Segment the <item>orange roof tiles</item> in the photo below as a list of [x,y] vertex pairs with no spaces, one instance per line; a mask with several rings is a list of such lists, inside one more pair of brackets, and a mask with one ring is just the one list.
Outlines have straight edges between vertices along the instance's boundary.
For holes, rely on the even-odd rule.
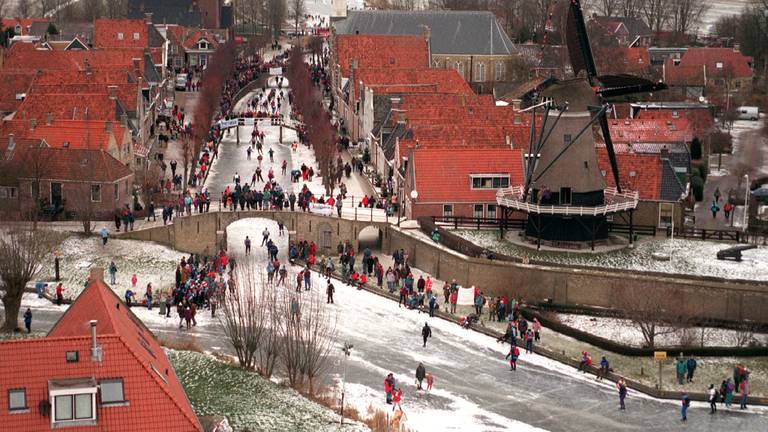
[[357,69],[374,68],[382,69],[403,68],[429,68],[429,51],[427,41],[424,37],[418,36],[366,35],[337,35],[335,41],[336,45],[335,49],[342,76],[348,76],[350,64],[353,59],[357,60]]
[[[126,405],[106,406],[97,401],[96,407],[97,429],[119,432],[142,430],[160,430],[172,432],[202,431],[201,426],[163,350],[153,335],[141,322],[102,281],[95,281],[86,288],[45,338],[31,339],[0,343],[0,354],[8,366],[0,370],[0,382],[4,389],[25,387],[29,412],[10,414],[7,409],[0,410],[0,423],[9,430],[51,430],[51,418],[40,414],[38,404],[49,399],[48,390],[49,380],[82,378],[107,379],[122,378]],[[92,361],[90,354],[90,320],[97,320],[97,342],[102,348],[103,356],[100,362]],[[78,351],[80,361],[67,363],[65,354],[69,351]],[[73,426],[66,429],[76,432],[94,430],[94,426]],[[0,391],[0,406],[8,407],[7,391]]]
[[[663,172],[660,158],[658,154],[640,154],[629,152],[617,152],[616,156],[622,190],[629,191],[637,191],[643,200],[658,200],[661,196],[662,178]],[[604,179],[608,187],[616,187],[606,149],[603,145],[597,147],[598,165],[605,174]]]
[[194,49],[200,40],[204,39],[210,44],[212,49],[215,49],[219,45],[218,41],[215,36],[209,31],[205,29],[201,29],[193,32],[184,38],[182,45],[187,49]]
[[412,68],[414,69],[361,69],[355,72],[354,77],[355,81],[362,81],[365,86],[373,88],[377,94],[386,94],[410,92],[475,94],[463,78],[453,69]]
[[14,111],[22,102],[20,95],[25,94],[29,91],[35,76],[31,73],[23,71],[12,72],[8,71],[4,71],[0,73],[0,111],[9,112]]
[[51,125],[46,125],[45,118],[37,120],[37,125],[33,130],[30,124],[32,120],[12,120],[4,122],[0,131],[5,135],[12,133],[19,137],[33,139],[44,139],[51,147],[99,150],[109,151],[110,139],[114,138],[119,150],[122,146],[125,130],[119,122],[111,122],[112,132],[107,131],[107,121],[91,120],[87,121],[79,120],[54,120]]
[[609,127],[611,134],[612,141],[615,143],[624,143],[647,142],[655,143],[672,142],[690,142],[693,138],[693,131],[690,123],[686,118],[668,119],[644,119],[625,119],[609,120]]
[[753,74],[752,65],[753,59],[732,48],[689,48],[679,60],[668,58],[665,62],[665,81],[671,85],[704,86],[705,82],[713,78],[751,78]]
[[495,201],[496,189],[482,189],[472,190],[471,185],[471,174],[506,174],[510,176],[510,185],[520,184],[524,181],[522,152],[518,149],[500,148],[491,149],[485,148],[463,148],[437,149],[421,148],[412,152],[415,175],[415,189],[419,192],[418,204],[435,203],[479,202]]
[[98,48],[140,48],[149,47],[148,30],[146,22],[140,19],[96,19],[94,25],[94,46]]
[[18,108],[14,119],[36,119],[40,122],[46,122],[50,115],[53,120],[105,120],[117,121],[117,100],[110,99],[105,90],[103,93],[91,94],[40,93],[36,92],[31,93]]
[[20,35],[29,35],[29,31],[32,24],[37,23],[47,23],[50,21],[45,18],[2,18],[2,29],[10,28],[14,28],[18,25],[21,29]]
[[[67,149],[46,147],[29,150],[29,143],[36,143],[39,147],[39,141],[20,138],[15,138],[15,141],[26,144],[14,152],[11,162],[17,165],[21,170],[16,172],[18,178],[29,178],[38,177],[42,179],[88,182],[111,183],[132,175],[132,171],[125,165],[103,150],[95,150],[68,148]],[[45,172],[41,175],[32,171],[28,171],[24,168],[35,168],[26,166],[31,158],[41,158],[45,160]],[[7,137],[4,143],[7,147]]]

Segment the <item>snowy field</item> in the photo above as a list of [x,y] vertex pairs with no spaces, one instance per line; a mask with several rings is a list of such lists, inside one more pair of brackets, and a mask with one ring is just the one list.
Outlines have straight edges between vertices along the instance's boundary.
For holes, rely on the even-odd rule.
[[[612,341],[628,345],[640,347],[645,343],[641,332],[638,327],[628,320],[624,319],[559,313],[558,316],[559,321],[566,325]],[[685,344],[686,341],[691,341],[694,346],[701,346],[702,339],[705,346],[739,346],[740,333],[734,330],[707,327],[680,329],[670,329],[661,327],[660,332],[673,331],[670,333],[657,336],[655,343],[659,346],[675,346]],[[768,345],[768,334],[753,334],[750,342],[740,346],[747,346],[752,344],[761,345]]]
[[[81,292],[91,267],[98,266],[104,268],[106,281],[122,298],[127,288],[131,286],[131,278],[134,273],[137,277],[137,299],[144,293],[147,283],[151,283],[155,291],[167,289],[175,283],[175,270],[179,261],[184,254],[156,243],[117,239],[110,239],[105,247],[98,236],[85,237],[73,234],[58,247],[62,255],[60,259],[60,273],[65,290],[64,294],[66,298],[74,298]],[[54,292],[54,257],[52,253],[48,259],[46,257],[41,279],[49,282],[49,294]],[[116,284],[110,284],[109,274],[107,270],[111,261],[114,261],[118,270],[116,276]]]
[[[733,246],[732,244],[707,241],[679,239],[649,239],[638,242],[633,250],[628,248],[616,251],[597,254],[541,251],[518,246],[506,241],[499,241],[497,231],[457,230],[452,232],[480,246],[496,252],[515,257],[527,256],[531,259],[556,263],[618,269],[622,269],[679,274],[762,281],[768,281],[768,247],[761,247],[743,252],[743,262],[716,260],[717,251]],[[653,253],[662,253],[671,256],[671,261],[657,261],[652,258]]]

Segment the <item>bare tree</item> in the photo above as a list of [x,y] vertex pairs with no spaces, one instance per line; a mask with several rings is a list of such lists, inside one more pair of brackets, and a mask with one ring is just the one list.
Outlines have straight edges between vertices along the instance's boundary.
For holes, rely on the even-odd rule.
[[27,18],[32,15],[33,9],[32,0],[16,0],[16,7],[15,11],[17,16],[20,18]]
[[668,308],[676,301],[661,290],[655,290],[650,286],[641,286],[631,290],[625,290],[617,297],[617,305],[625,312],[625,318],[632,322],[643,335],[644,345],[650,348],[654,348],[657,336],[674,333],[678,328]]
[[9,6],[10,0],[0,0],[0,16],[5,16],[5,13],[9,11]]
[[295,32],[298,38],[299,32],[299,27],[301,23],[301,20],[306,10],[305,0],[291,0],[290,16],[294,19]]
[[21,230],[10,230],[0,237],[0,286],[4,292],[2,299],[5,315],[5,320],[0,331],[8,332],[13,331],[18,327],[18,318],[22,297],[26,284],[41,272],[43,265],[43,260],[58,244],[61,239],[60,234],[48,231],[41,231],[37,232]]
[[64,205],[64,211],[73,211],[75,218],[81,223],[84,235],[90,235],[93,230],[93,222],[97,219],[95,203],[102,201],[103,186],[98,184],[77,184],[67,195],[66,201]]
[[40,195],[40,188],[43,180],[50,172],[54,153],[45,147],[39,146],[30,146],[32,147],[20,148],[14,155],[14,159],[19,162],[12,168],[16,173],[18,178],[29,181],[30,188],[20,188],[20,199],[24,197],[29,189],[29,198],[31,205],[22,209],[25,217],[32,221],[33,224],[32,229],[36,231],[42,206],[42,199]]
[[301,302],[302,316],[298,322],[301,352],[301,371],[306,378],[309,386],[309,394],[314,394],[314,386],[316,378],[326,371],[329,365],[330,354],[336,334],[336,323],[335,316],[318,295],[304,295]]
[[81,0],[80,3],[81,7],[80,12],[82,18],[88,21],[91,21],[97,18],[101,17],[102,9],[103,4],[101,0]]
[[256,354],[265,332],[265,323],[268,318],[264,316],[265,304],[263,296],[265,280],[262,273],[257,270],[254,262],[245,262],[238,265],[233,276],[236,288],[233,292],[225,293],[221,302],[222,312],[219,319],[223,325],[225,334],[229,339],[237,355],[240,366],[244,368],[251,369],[255,366]]
[[128,13],[129,0],[104,0],[103,5],[103,9],[106,17],[115,19],[119,18],[123,18],[127,17]]
[[656,33],[662,30],[670,17],[672,5],[670,0],[643,0],[640,9],[641,12],[652,32]]
[[279,36],[286,17],[286,7],[285,0],[268,0],[268,19],[269,27],[272,33],[272,37],[276,40]]
[[617,15],[622,7],[623,0],[595,0],[595,8],[597,12],[601,15],[606,16],[613,16]]
[[705,0],[671,0],[671,26],[673,31],[681,34],[685,34],[692,30],[700,21],[701,17],[709,8],[709,3]]

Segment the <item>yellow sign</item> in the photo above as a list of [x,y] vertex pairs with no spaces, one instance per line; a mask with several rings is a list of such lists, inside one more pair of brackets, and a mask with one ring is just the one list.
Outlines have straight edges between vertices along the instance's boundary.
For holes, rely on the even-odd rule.
[[655,351],[654,354],[654,360],[657,361],[663,361],[667,359],[667,352],[663,351]]

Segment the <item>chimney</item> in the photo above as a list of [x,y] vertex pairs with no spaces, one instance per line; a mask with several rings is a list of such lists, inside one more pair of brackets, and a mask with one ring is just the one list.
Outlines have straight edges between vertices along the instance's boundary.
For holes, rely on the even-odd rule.
[[97,337],[96,332],[97,320],[90,320],[91,336],[91,360],[94,362],[101,362],[103,357],[102,347],[97,344]]
[[664,160],[665,159],[669,159],[669,151],[667,147],[665,145],[660,151],[660,159]]
[[30,120],[30,129],[32,130],[36,129],[37,123],[37,119],[33,118],[31,119]]
[[52,124],[53,120],[53,116],[51,112],[48,112],[46,118],[46,125],[49,126]]
[[514,111],[519,111],[521,108],[521,104],[522,100],[520,99],[512,99],[511,102],[512,106]]
[[116,100],[117,98],[117,93],[118,87],[115,85],[109,85],[107,88],[108,95],[110,100]]
[[105,130],[107,133],[111,133],[112,131],[112,121],[106,121],[105,124]]
[[145,22],[147,25],[151,25],[152,23],[152,17],[153,13],[145,13]]

